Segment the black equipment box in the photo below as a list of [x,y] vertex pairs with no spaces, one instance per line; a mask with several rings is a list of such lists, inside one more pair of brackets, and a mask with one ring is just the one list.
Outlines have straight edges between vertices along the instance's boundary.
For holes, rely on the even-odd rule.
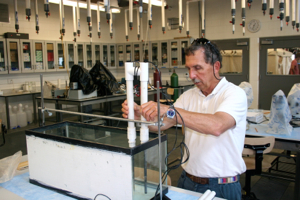
[[6,38],[19,39],[29,39],[29,34],[22,33],[8,32],[4,34],[5,39]]

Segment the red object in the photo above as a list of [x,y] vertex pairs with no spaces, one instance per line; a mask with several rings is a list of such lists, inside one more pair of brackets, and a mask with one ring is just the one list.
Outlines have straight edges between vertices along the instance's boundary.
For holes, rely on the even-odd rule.
[[[154,84],[153,84],[156,89],[157,87],[157,81],[159,81],[159,88],[160,88],[162,87],[161,82],[161,74],[159,70],[158,72],[157,68],[153,74],[153,76]],[[154,101],[157,102],[157,96],[155,93],[154,97]],[[160,93],[160,98],[161,100],[162,96]]]
[[48,62],[50,61],[54,61],[54,56],[53,52],[47,52]]

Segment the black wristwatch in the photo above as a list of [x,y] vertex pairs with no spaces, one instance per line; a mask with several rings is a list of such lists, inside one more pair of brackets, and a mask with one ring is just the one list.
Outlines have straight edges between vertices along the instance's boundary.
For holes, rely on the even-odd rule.
[[170,107],[167,111],[167,116],[169,119],[173,119],[176,114],[175,110],[173,109],[175,108]]

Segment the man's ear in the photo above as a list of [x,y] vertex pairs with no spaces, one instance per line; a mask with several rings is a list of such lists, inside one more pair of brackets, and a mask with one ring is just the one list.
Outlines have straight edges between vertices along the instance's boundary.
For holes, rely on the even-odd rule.
[[217,60],[214,64],[214,68],[215,72],[219,72],[219,71],[221,67],[221,63],[218,61]]

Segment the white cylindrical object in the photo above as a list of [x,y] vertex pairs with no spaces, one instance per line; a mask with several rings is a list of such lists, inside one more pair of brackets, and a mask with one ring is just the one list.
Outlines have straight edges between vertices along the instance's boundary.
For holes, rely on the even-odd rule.
[[38,5],[37,0],[35,0],[35,14],[38,15]]
[[91,0],[87,0],[87,17],[91,17]]
[[[128,117],[128,119],[134,119],[134,107],[133,80],[133,73],[134,69],[133,64],[132,62],[126,62],[125,65],[125,76],[126,82],[127,98],[127,102],[129,110]],[[134,122],[128,122],[127,135],[130,148],[135,146],[136,135],[136,131],[135,127]]]
[[125,35],[128,36],[128,26],[127,13],[128,10],[126,10],[124,11],[125,17]]
[[300,17],[300,9],[299,6],[300,8],[300,4],[299,0],[297,0],[296,3],[296,23],[299,23]]
[[292,0],[292,21],[295,21],[296,15],[296,0]]
[[290,16],[290,0],[286,0],[285,3],[286,1],[285,6],[286,9],[285,10],[285,15],[286,17]]
[[76,35],[76,9],[74,5],[72,9],[73,13],[73,31]]
[[22,104],[19,104],[19,110],[17,116],[18,126],[23,127],[27,126],[27,116],[25,112],[24,113]]
[[138,10],[137,10],[136,14],[137,12],[137,35],[140,35],[140,18]]
[[267,0],[262,0],[262,3],[265,4],[267,3]]
[[61,0],[62,5],[61,9],[62,17],[62,29],[65,29],[65,22],[64,11],[64,7],[63,0]]
[[162,28],[165,28],[165,13],[164,0],[161,0],[162,4],[161,5],[161,16],[162,24]]
[[32,0],[26,0],[25,4],[26,2],[26,9],[30,9],[30,5],[31,7],[30,2]]
[[32,123],[33,119],[32,121],[33,118],[32,116],[32,112],[31,109],[27,106],[29,105],[25,105],[25,111],[27,118],[27,122],[28,124]]
[[129,0],[129,26],[130,28],[133,27],[133,0]]
[[206,29],[205,28],[205,0],[202,0],[201,12],[202,22],[202,30]]
[[231,0],[231,9],[236,9],[236,7],[235,0]]
[[246,6],[246,0],[241,0],[241,8],[245,8]]
[[[148,72],[149,70],[148,63],[140,62],[140,70],[139,70],[141,86],[141,95],[140,102],[141,100],[141,105],[148,102],[148,82],[149,76]],[[141,124],[140,137],[141,143],[147,142],[149,139],[149,129],[147,125],[145,124]],[[146,119],[142,116],[141,120],[144,121],[146,121]]]
[[148,21],[152,21],[152,7],[151,0],[148,0]]
[[9,105],[9,112],[10,118],[9,116],[10,124],[10,128],[13,129],[17,128],[18,124],[17,120],[17,116],[14,112],[13,114],[12,107],[13,106]]
[[60,0],[59,3],[59,10],[60,24],[60,31],[62,34],[62,0]]
[[216,193],[216,192],[213,191],[210,193],[209,194],[206,198],[205,200],[211,200],[215,197]]
[[112,38],[113,35],[113,20],[112,15],[112,11],[110,8],[110,22],[109,20],[110,28],[110,34]]
[[269,7],[270,8],[274,8],[274,0],[270,0]]
[[204,191],[206,192],[202,194],[202,196],[197,200],[205,200],[207,197],[211,192],[211,190],[207,189],[209,190]]
[[15,24],[18,25],[19,24],[18,19],[18,13],[17,4],[17,0],[14,0],[14,4],[15,16]]
[[36,27],[40,26],[39,25],[38,11],[38,2],[39,1],[35,0],[35,15]]
[[189,2],[186,2],[186,31],[189,32]]
[[182,27],[183,23],[182,8],[182,0],[180,0],[178,1],[179,5],[179,27],[183,28]]
[[77,31],[81,30],[80,29],[80,13],[79,0],[77,0]]
[[97,1],[97,29],[99,33],[100,31],[100,1]]

